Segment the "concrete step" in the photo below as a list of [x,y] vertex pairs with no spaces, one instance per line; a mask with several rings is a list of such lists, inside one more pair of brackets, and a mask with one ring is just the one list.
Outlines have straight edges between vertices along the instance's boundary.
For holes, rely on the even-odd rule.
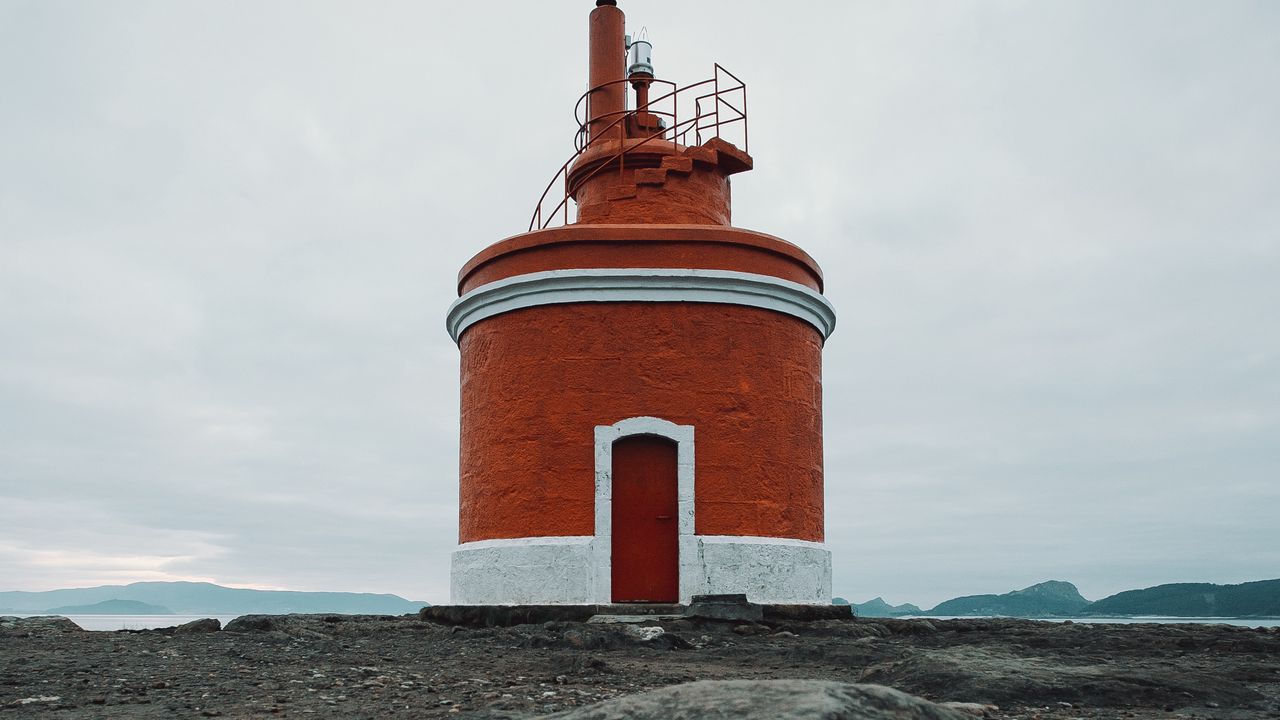
[[630,615],[608,614],[596,614],[587,619],[587,623],[592,624],[636,624],[664,620],[673,620],[683,618],[684,614],[642,614]]
[[683,157],[687,158],[691,161],[709,165],[716,165],[718,162],[718,154],[716,150],[705,145],[699,146],[694,146],[686,148],[682,154]]
[[614,603],[596,605],[596,615],[674,615],[683,616],[685,609],[685,605],[664,603]]
[[760,617],[766,623],[802,622],[838,620],[853,620],[851,605],[799,605],[755,604],[742,601],[740,597],[712,596],[696,596],[691,606],[661,603],[584,604],[580,605],[517,605],[429,606],[418,612],[422,620],[444,624],[478,627],[509,626],[519,624],[536,624],[550,621],[567,622],[585,622],[594,617],[608,616],[621,617],[644,616],[654,620],[665,620],[673,617],[686,617],[698,620],[730,622],[758,622]]
[[683,174],[689,174],[693,168],[693,159],[685,155],[664,156],[660,164],[660,168],[672,173]]
[[664,185],[667,179],[668,169],[660,167],[658,168],[643,168],[635,170],[635,181],[637,185],[648,185],[659,186]]

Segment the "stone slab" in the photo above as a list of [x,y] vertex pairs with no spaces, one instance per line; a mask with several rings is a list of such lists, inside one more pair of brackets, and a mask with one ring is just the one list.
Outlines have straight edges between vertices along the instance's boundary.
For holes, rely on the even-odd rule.
[[852,606],[846,605],[813,605],[791,604],[765,604],[761,606],[763,611],[763,621],[768,622],[806,622],[828,620],[851,620],[855,617]]
[[683,618],[684,614],[598,614],[591,617],[586,621],[590,624],[633,624],[663,620],[673,620]]
[[[503,627],[524,624],[540,624],[546,622],[587,622],[597,616],[642,616],[650,620],[664,620],[687,617],[711,620],[743,621],[786,622],[853,619],[851,606],[815,605],[749,604],[751,617],[722,617],[711,611],[691,614],[689,609],[699,606],[695,603],[689,606],[673,604],[591,604],[569,605],[440,605],[423,608],[419,613],[419,619],[440,624],[474,627]],[[725,603],[722,608],[731,608],[731,604]],[[704,602],[702,607],[712,607]],[[595,622],[608,622],[602,619]]]
[[695,595],[685,613],[686,617],[743,622],[757,622],[763,620],[763,611],[760,605],[749,602],[746,594],[710,594],[708,595]]

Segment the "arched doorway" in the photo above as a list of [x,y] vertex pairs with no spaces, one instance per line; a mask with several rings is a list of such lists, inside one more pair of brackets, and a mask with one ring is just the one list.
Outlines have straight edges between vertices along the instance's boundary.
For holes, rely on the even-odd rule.
[[612,450],[612,531],[611,586],[612,602],[677,602],[679,598],[679,546],[677,514],[678,502],[677,492],[678,446],[673,440],[655,435],[631,435],[615,440]]

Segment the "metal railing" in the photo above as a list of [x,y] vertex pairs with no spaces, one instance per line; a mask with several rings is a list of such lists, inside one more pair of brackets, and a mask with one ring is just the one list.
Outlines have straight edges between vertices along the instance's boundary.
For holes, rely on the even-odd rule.
[[[593,93],[614,84],[632,82],[628,79],[603,84],[584,93],[575,105],[574,113],[578,128],[573,139],[574,152],[555,174],[542,193],[531,217],[529,231],[549,227],[558,219],[569,225],[569,202],[572,190],[568,184],[568,174],[572,165],[595,140],[602,140],[616,134],[619,141],[619,151],[598,164],[586,175],[578,179],[579,184],[594,177],[602,171],[615,166],[620,175],[625,166],[625,156],[658,139],[685,146],[699,145],[713,137],[733,140],[722,135],[723,128],[740,126],[741,134],[734,133],[734,138],[740,138],[743,151],[748,152],[746,84],[721,66],[715,63],[713,77],[684,87],[678,87],[670,81],[655,79],[650,81],[650,93],[657,86],[670,89],[637,108],[604,114],[591,120],[590,104]],[[638,138],[626,136],[627,120],[642,113],[647,113],[660,119],[661,127],[648,135]],[[682,95],[686,111],[692,105],[693,115],[682,116],[680,109]],[[563,191],[559,196],[551,194],[558,181],[562,184]],[[549,198],[558,198],[556,205],[544,213]],[[607,122],[604,126],[593,132],[592,126]]]

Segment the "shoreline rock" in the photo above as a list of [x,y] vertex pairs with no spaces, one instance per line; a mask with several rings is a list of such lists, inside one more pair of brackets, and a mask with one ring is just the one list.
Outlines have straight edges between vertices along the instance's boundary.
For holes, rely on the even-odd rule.
[[1280,714],[1280,632],[1227,626],[1070,624],[1018,620],[782,619],[766,612],[760,620],[745,622],[681,616],[635,617],[612,623],[557,620],[489,627],[478,614],[474,624],[424,620],[417,616],[276,615],[243,617],[218,630],[213,618],[163,630],[86,632],[64,618],[0,618],[0,706],[13,718],[44,717],[54,708],[62,718],[293,715],[379,717],[393,713],[419,717],[525,720],[703,680],[742,681],[755,685],[779,680],[844,684],[859,682],[886,685],[967,717],[1079,720],[1123,717],[1152,720],[1177,714],[1231,720]]

